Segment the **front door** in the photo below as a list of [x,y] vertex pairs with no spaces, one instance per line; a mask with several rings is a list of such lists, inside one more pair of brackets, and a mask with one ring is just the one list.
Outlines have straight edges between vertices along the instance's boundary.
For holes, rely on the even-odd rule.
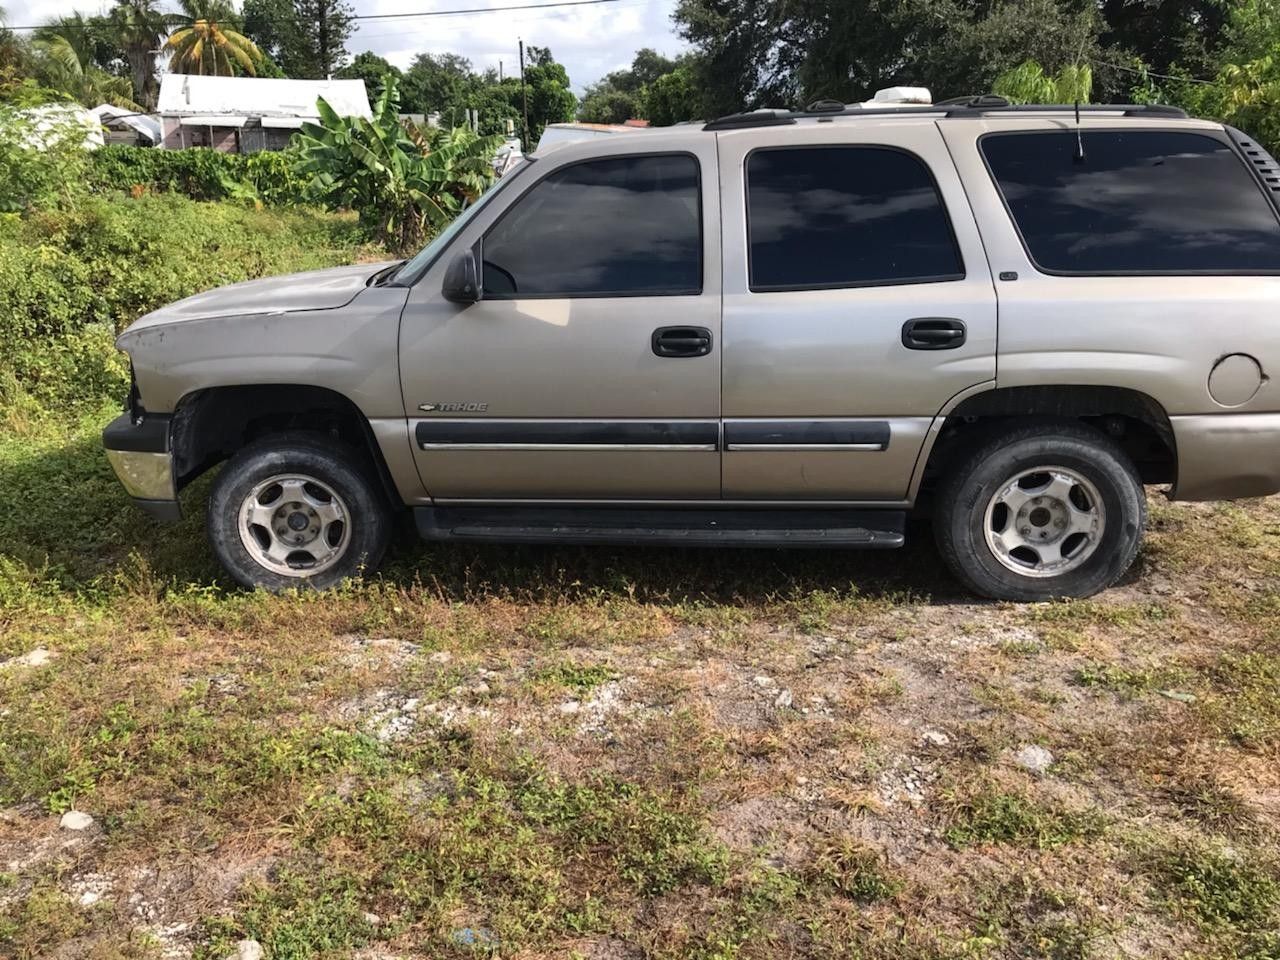
[[[412,291],[402,320],[400,357],[404,398],[416,460],[425,489],[436,500],[697,500],[719,498],[720,281],[717,176],[713,137],[692,151],[628,150],[629,143],[609,144],[609,154],[575,161],[572,146],[533,163],[517,200],[477,216]],[[464,249],[475,249],[482,272],[482,300],[466,307],[443,300],[440,283],[449,258]]]
[[723,491],[725,499],[904,501],[930,424],[954,396],[995,378],[996,300],[982,244],[962,186],[934,119],[904,118],[881,122],[859,120],[720,133],[724,226]]

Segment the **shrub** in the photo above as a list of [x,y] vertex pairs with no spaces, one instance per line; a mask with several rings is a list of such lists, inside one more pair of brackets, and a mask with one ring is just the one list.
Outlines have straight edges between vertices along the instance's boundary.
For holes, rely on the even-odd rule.
[[139,186],[150,191],[179,193],[196,200],[255,199],[267,205],[291,205],[305,202],[307,180],[293,172],[295,157],[288,151],[263,151],[246,155],[225,153],[205,148],[192,148],[177,150],[111,145],[94,152],[90,160],[89,185],[97,191],[123,190],[130,191]]
[[115,333],[144,313],[197,292],[231,282],[352,262],[362,250],[356,218],[306,210],[272,212],[231,204],[197,203],[178,196],[154,195],[137,199],[89,197],[72,206],[0,218],[0,375],[7,374],[29,395],[44,404],[97,403],[123,393],[128,369],[110,344]]
[[86,152],[83,148],[84,129],[72,121],[58,121],[56,114],[39,124],[29,114],[5,104],[0,104],[0,212],[18,212],[35,205],[59,202],[80,191],[86,165]]
[[305,123],[295,141],[299,151],[297,171],[310,177],[309,189],[314,197],[331,206],[355,209],[369,234],[392,249],[404,251],[418,249],[432,230],[441,228],[494,181],[492,158],[501,143],[500,137],[480,137],[463,127],[438,136],[433,144],[421,131],[400,121],[398,87],[393,75],[388,74],[373,110],[373,119],[339,116],[322,97],[318,102],[321,123]]

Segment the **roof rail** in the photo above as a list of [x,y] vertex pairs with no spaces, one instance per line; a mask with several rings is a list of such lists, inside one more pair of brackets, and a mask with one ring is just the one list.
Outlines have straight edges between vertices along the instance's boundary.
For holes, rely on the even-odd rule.
[[[865,108],[855,104],[837,112],[830,101],[815,103],[805,111],[761,110],[730,115],[706,123],[702,129],[708,131],[727,130],[795,124],[799,119],[813,118],[828,120],[834,117],[869,117],[934,115],[946,118],[972,117],[986,114],[1017,113],[1072,113],[1078,108],[1073,104],[1013,104],[993,94],[953,99],[930,105],[907,104],[880,108]],[[1189,115],[1179,107],[1155,104],[1079,104],[1079,113],[1121,113],[1126,117],[1159,117],[1185,119]]]
[[1006,98],[993,94],[983,94],[951,98],[938,102],[935,106],[981,108],[993,108],[1010,106],[1010,102]]
[[976,97],[965,103],[947,106],[947,117],[955,117],[977,114],[1010,112],[1017,113],[1073,112],[1077,110],[1081,113],[1113,113],[1119,111],[1126,117],[1149,116],[1160,116],[1185,119],[1189,116],[1183,109],[1173,106],[1154,104],[1045,104],[1011,104],[998,97]]
[[707,131],[726,130],[755,127],[795,124],[797,116],[804,115],[781,110],[765,109],[729,115],[709,122],[702,128]]

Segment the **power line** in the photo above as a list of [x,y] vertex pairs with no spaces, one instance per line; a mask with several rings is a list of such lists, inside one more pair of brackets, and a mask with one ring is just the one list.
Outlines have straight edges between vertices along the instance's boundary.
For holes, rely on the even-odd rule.
[[1208,85],[1213,85],[1218,81],[1193,77],[1169,75],[1092,58],[1087,58],[1093,65],[1107,67],[1143,76],[1180,82],[1187,82]]
[[[345,19],[351,21],[369,21],[450,16],[585,6],[621,2],[621,0],[555,0],[555,2],[514,4],[501,6],[461,8],[443,10],[380,14],[353,15]],[[2,27],[10,31],[33,31],[53,27],[60,29],[74,28],[79,29],[90,29],[96,25],[90,23],[80,24],[59,24],[55,22],[47,24]],[[300,23],[299,17],[291,17],[264,21],[268,23]]]

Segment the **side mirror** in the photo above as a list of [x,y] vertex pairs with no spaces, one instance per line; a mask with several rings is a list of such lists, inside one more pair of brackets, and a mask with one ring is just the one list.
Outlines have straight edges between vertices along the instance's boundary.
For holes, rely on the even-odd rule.
[[442,293],[445,299],[458,304],[471,304],[480,300],[480,293],[475,256],[471,250],[466,250],[456,255],[446,270],[442,286]]

